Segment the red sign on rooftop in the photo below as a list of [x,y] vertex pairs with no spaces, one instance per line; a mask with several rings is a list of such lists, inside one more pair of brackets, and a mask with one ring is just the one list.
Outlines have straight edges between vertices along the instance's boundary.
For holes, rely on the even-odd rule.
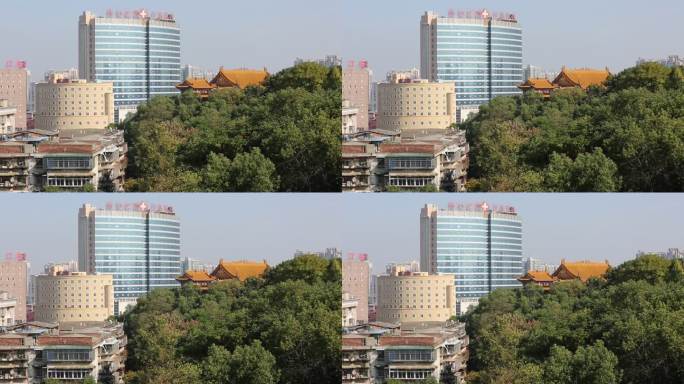
[[123,203],[116,203],[108,202],[105,206],[105,210],[126,211],[151,212],[160,213],[166,213],[173,214],[174,210],[173,206],[162,204],[149,204],[145,202]]

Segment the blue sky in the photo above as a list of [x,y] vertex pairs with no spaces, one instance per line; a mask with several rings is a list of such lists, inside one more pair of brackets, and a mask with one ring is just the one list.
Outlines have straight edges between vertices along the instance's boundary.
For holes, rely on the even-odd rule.
[[681,215],[684,210],[684,194],[508,194],[491,193],[487,194],[344,194],[344,215],[340,222],[342,245],[344,251],[367,253],[376,273],[383,271],[386,263],[419,260],[419,221],[420,209],[427,203],[433,203],[445,208],[449,202],[463,203],[487,201],[490,206],[494,204],[515,206],[523,220],[523,251],[525,256],[541,259],[550,264],[557,264],[562,257],[571,260],[608,260],[614,265],[634,257],[637,251],[664,251],[672,247],[684,247],[682,232]]
[[27,253],[34,273],[40,272],[46,263],[78,259],[77,237],[77,224],[78,210],[85,202],[104,208],[107,202],[120,203],[131,203],[143,201],[153,204],[173,205],[181,221],[181,254],[215,264],[220,259],[249,259],[258,261],[264,259],[273,264],[292,257],[296,250],[322,250],[328,247],[341,246],[337,224],[342,213],[338,195],[292,194],[152,194],[15,194],[5,193],[0,195],[0,205],[3,214],[0,223],[0,258],[7,252],[23,251]]
[[338,19],[342,1],[293,0],[287,1],[265,0],[238,1],[120,0],[115,1],[91,0],[49,1],[45,0],[23,0],[3,3],[0,33],[3,37],[0,52],[0,65],[4,66],[6,60],[26,60],[35,80],[40,79],[46,70],[78,67],[78,17],[86,9],[103,16],[109,8],[124,10],[145,8],[151,11],[165,11],[174,14],[181,27],[182,64],[191,64],[217,70],[219,66],[261,68],[265,67],[272,72],[292,65],[296,57],[316,58],[337,52],[342,31]]
[[661,0],[648,2],[633,0],[599,0],[549,1],[535,0],[513,1],[493,0],[427,1],[405,0],[345,0],[344,12],[341,16],[345,21],[344,43],[340,54],[346,59],[366,59],[374,72],[376,80],[383,80],[387,70],[419,67],[419,28],[420,16],[429,9],[445,16],[449,9],[479,9],[486,8],[492,11],[506,11],[516,13],[523,27],[524,51],[524,62],[541,66],[548,70],[559,70],[561,66],[603,68],[608,66],[611,71],[620,70],[633,65],[639,57],[658,58],[673,54],[684,55],[680,37],[684,34],[684,3],[680,0]]

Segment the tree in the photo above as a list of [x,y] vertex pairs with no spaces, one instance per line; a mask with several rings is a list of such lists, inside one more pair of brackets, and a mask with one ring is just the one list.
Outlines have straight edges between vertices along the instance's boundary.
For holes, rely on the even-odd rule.
[[89,376],[83,380],[83,384],[97,384],[97,382],[93,377]]
[[223,89],[213,92],[206,101],[201,102],[188,91],[177,97],[155,98],[141,106],[136,114],[122,124],[129,147],[126,190],[141,191],[313,191],[339,191],[341,187],[341,140],[339,136],[341,92],[340,68],[329,68],[313,63],[303,63],[273,75],[261,86],[238,89]]
[[618,360],[616,356],[606,348],[600,339],[595,344],[587,347],[579,347],[574,354],[563,347],[557,346],[552,347],[550,357],[544,365],[544,382],[563,384],[615,384],[619,382],[621,376],[617,368]]
[[228,384],[236,382],[247,384],[273,384],[277,383],[279,374],[275,366],[276,362],[274,357],[266,350],[262,347],[260,342],[256,340],[249,345],[245,346],[238,346],[232,354],[221,346],[212,345],[209,350],[209,355],[207,358],[205,368],[205,381],[218,384]]
[[544,173],[544,182],[547,190],[561,192],[585,192],[589,191],[602,192],[613,192],[618,190],[620,183],[617,173],[617,167],[615,163],[604,155],[600,148],[595,148],[591,154],[580,153],[574,161],[564,155],[553,153],[549,164]]

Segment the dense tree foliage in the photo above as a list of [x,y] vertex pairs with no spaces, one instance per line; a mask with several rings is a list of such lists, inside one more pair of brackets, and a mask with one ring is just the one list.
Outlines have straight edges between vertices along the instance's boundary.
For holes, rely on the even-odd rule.
[[341,125],[341,73],[339,67],[329,68],[313,63],[302,63],[273,75],[261,86],[255,86],[244,89],[223,89],[212,93],[207,101],[202,102],[190,90],[177,97],[158,97],[140,106],[136,114],[122,124],[129,146],[128,191],[299,191],[339,191],[341,187],[341,151],[339,130]]
[[546,294],[540,287],[532,286],[514,290],[498,290],[483,298],[475,309],[464,316],[471,342],[471,352],[468,381],[472,383],[499,383],[602,384],[621,383],[632,384],[658,381],[662,383],[684,383],[684,274],[681,260],[668,260],[650,254],[627,262],[611,270],[604,280],[591,280],[585,285],[578,281],[558,283]]
[[471,147],[471,158],[469,191],[684,191],[684,76],[681,67],[671,69],[655,63],[646,63],[629,69],[609,78],[605,87],[592,87],[586,92],[579,89],[562,89],[554,91],[547,101],[534,91],[519,97],[500,97],[482,107],[480,113],[463,125]]
[[339,259],[330,261],[314,256],[303,256],[282,263],[268,271],[262,279],[249,279],[245,282],[225,281],[212,285],[207,292],[201,293],[197,288],[188,286],[173,290],[158,289],[152,292],[125,315],[125,328],[129,339],[127,369],[127,383],[177,383],[192,384],[196,383],[287,384],[314,382],[319,383],[339,383],[341,375],[340,352],[341,266]]

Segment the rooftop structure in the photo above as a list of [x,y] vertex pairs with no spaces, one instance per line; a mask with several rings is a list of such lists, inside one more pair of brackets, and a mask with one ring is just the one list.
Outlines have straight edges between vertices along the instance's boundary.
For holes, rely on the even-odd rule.
[[578,87],[584,90],[591,86],[596,86],[603,85],[610,75],[608,68],[600,70],[584,68],[580,69],[571,69],[563,67],[560,73],[553,81],[554,85],[559,88]]
[[548,272],[544,271],[528,271],[525,275],[518,278],[517,280],[521,282],[524,285],[531,284],[535,284],[541,287],[547,291],[556,280]]
[[209,274],[205,271],[198,271],[188,270],[182,275],[175,279],[180,282],[181,286],[188,284],[196,286],[200,288],[200,290],[206,291],[211,283],[215,282],[217,279]]

